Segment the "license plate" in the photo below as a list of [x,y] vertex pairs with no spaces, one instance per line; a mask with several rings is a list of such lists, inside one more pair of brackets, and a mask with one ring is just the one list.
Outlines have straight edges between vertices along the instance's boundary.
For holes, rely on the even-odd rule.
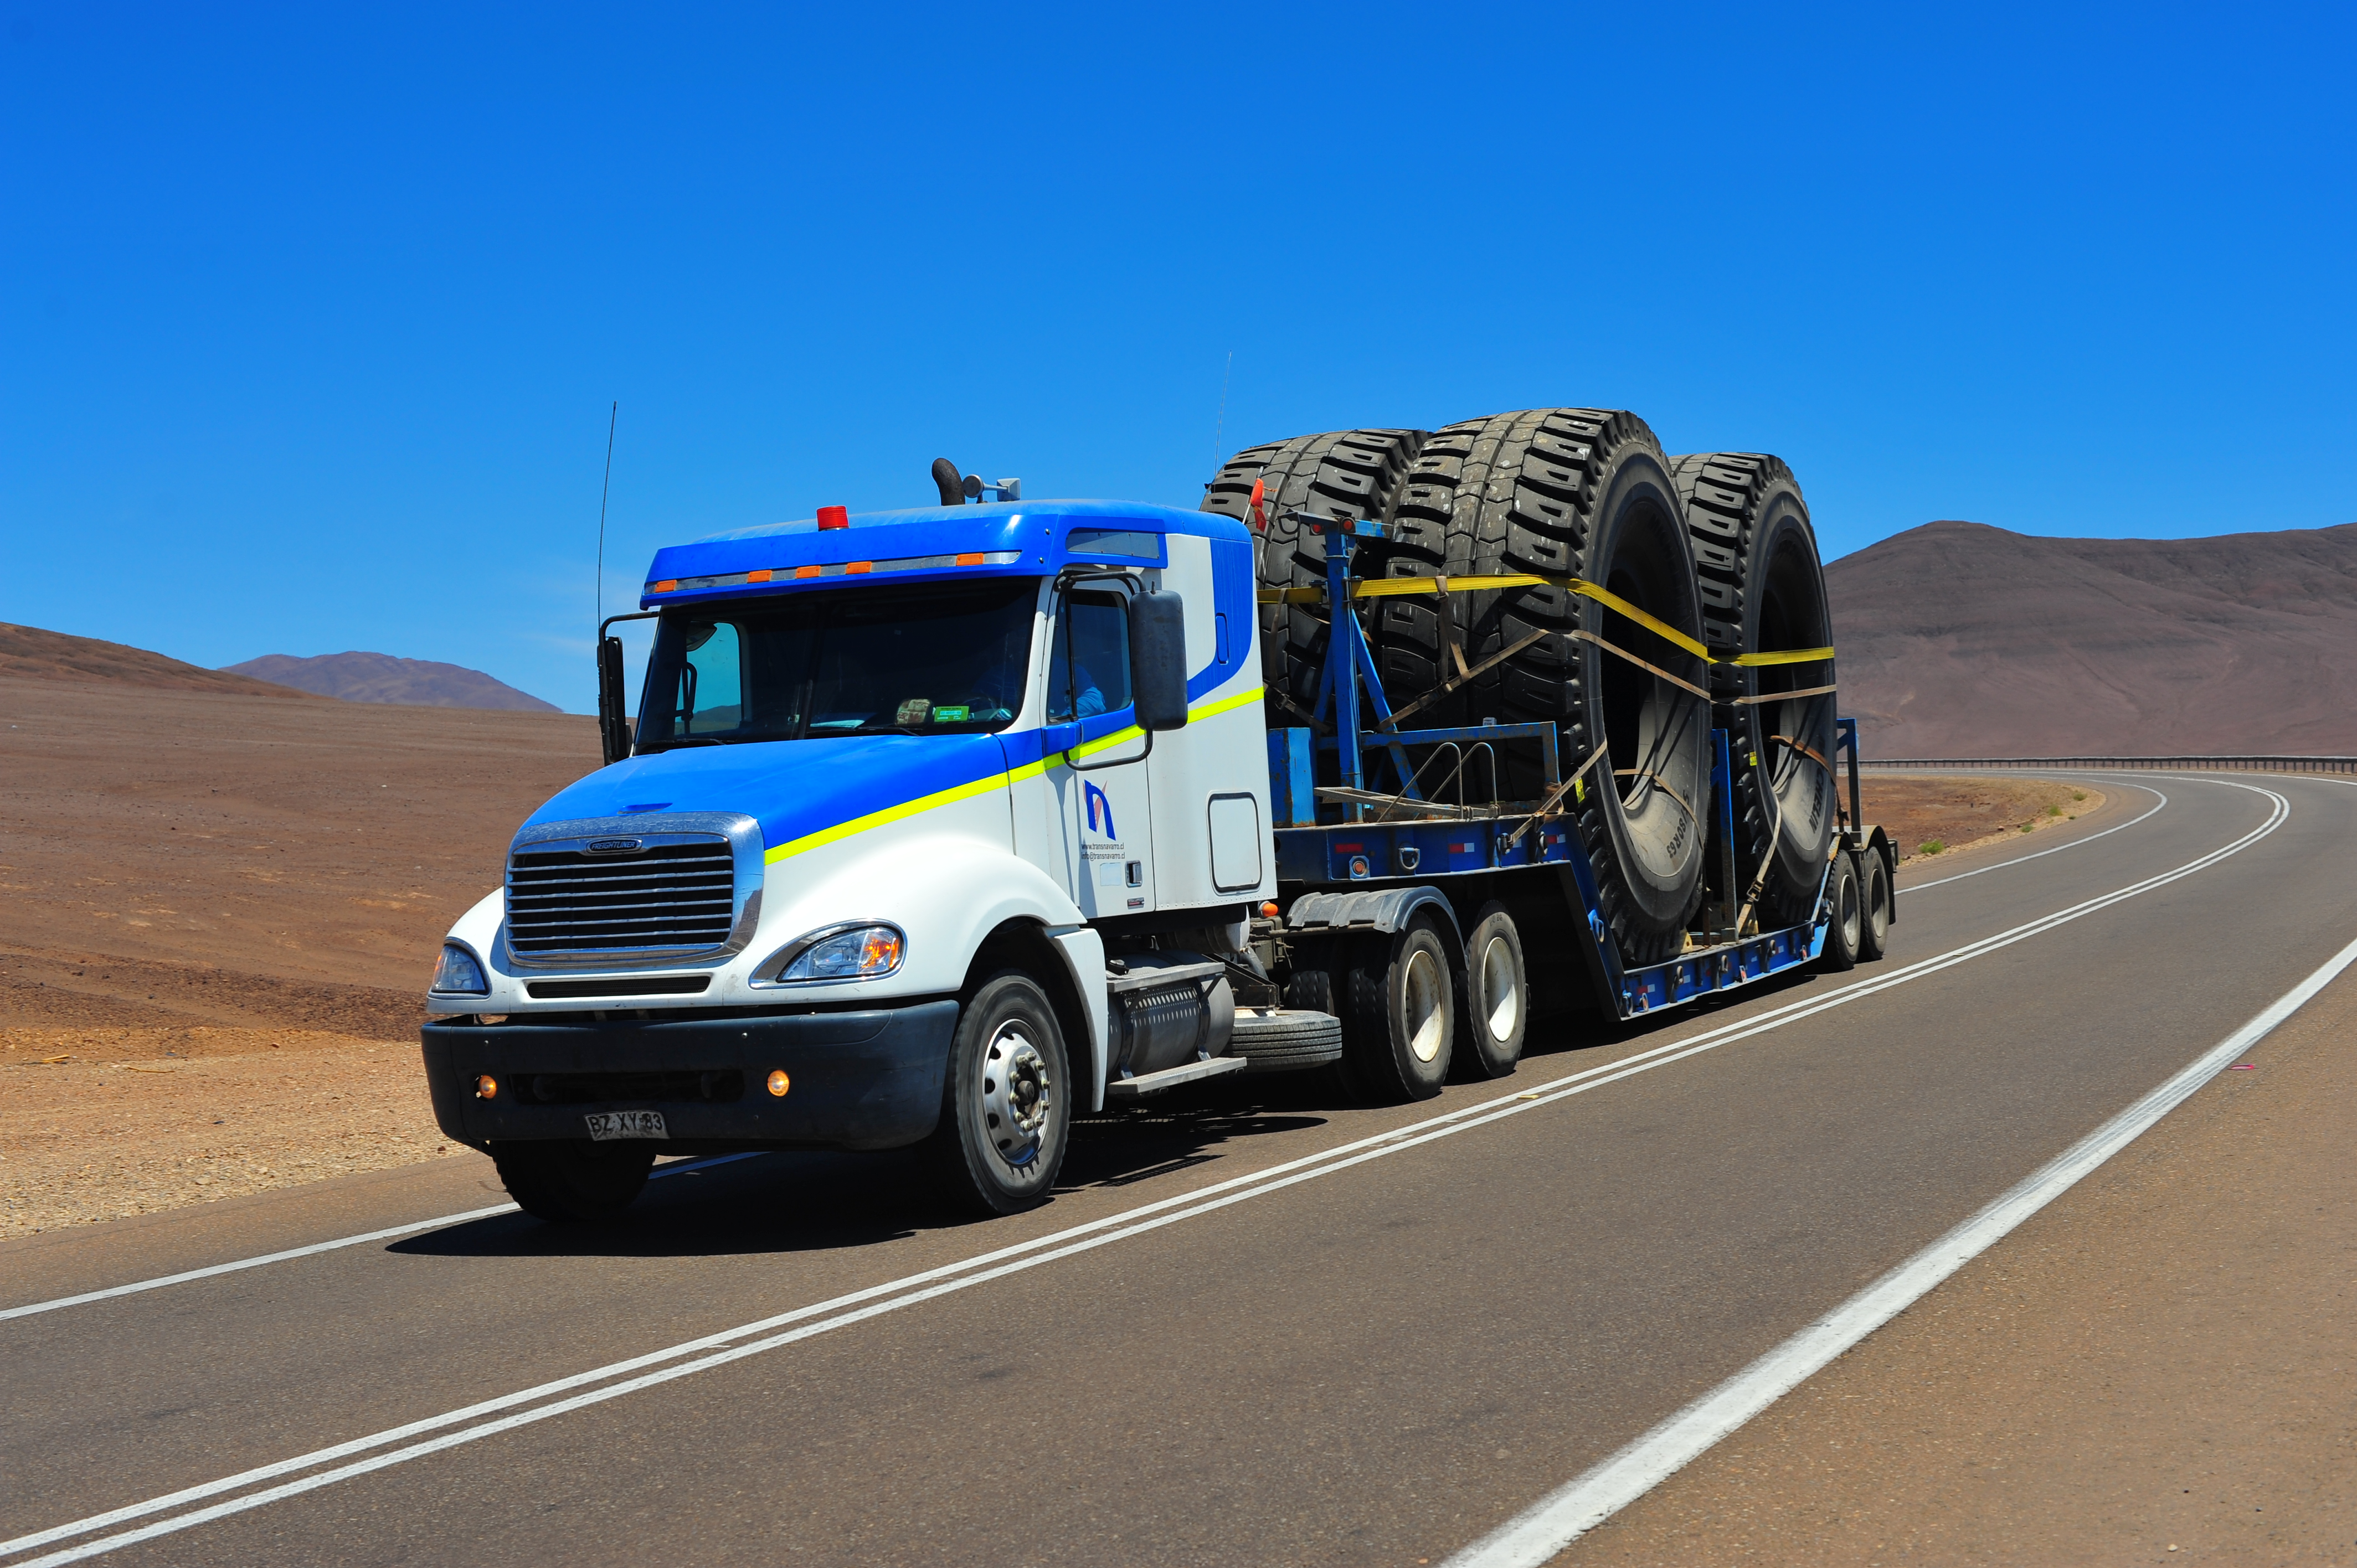
[[619,1139],[668,1139],[663,1115],[656,1111],[626,1111],[587,1114],[585,1119],[590,1139],[600,1142]]

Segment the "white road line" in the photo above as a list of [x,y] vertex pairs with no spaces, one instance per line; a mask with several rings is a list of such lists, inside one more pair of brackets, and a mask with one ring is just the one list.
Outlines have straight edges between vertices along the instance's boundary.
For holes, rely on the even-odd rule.
[[2352,942],[2233,1034],[1954,1230],[1724,1383],[1480,1541],[1448,1559],[1443,1568],[1535,1568],[1720,1441],[1939,1284],[2128,1144],[2297,1011],[2357,960],[2357,942]]
[[[37,1315],[225,1274],[443,1227],[518,1211],[516,1204],[506,1203],[447,1215],[121,1285],[0,1310],[0,1321]],[[662,1166],[650,1174],[653,1179],[758,1156],[752,1154],[733,1154]]]
[[2136,788],[2156,795],[2157,804],[2128,822],[2065,843],[1967,872],[1925,883],[1902,885],[1898,891],[1911,895],[2078,847],[2136,825],[2164,809],[2169,799],[2160,791],[2148,786],[2130,784],[2130,788]]
[[1591,1069],[1188,1193],[1165,1198],[1060,1231],[538,1386],[1,1542],[1,1558],[178,1508],[436,1432],[441,1435],[45,1555],[16,1568],[55,1568],[616,1398],[928,1301],[1531,1111],[1772,1029],[2000,949],[2206,869],[2272,833],[2288,817],[2288,801],[2271,791],[2236,784],[2274,802],[2266,822],[2240,838],[2175,869],[1913,965]]

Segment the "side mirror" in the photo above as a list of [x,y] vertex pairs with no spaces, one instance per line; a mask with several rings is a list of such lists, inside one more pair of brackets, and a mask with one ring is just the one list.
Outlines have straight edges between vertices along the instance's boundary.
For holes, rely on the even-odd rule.
[[625,715],[626,696],[622,643],[619,638],[609,636],[600,639],[598,652],[598,717],[604,764],[610,765],[629,757],[631,746],[630,723]]
[[1176,593],[1139,594],[1127,602],[1132,693],[1137,726],[1150,733],[1179,729],[1187,723],[1187,667],[1182,599]]

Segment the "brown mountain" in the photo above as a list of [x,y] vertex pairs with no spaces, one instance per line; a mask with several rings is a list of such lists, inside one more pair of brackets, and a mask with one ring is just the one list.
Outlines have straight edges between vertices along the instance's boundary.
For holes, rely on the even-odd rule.
[[101,682],[147,688],[290,698],[308,694],[232,672],[208,670],[138,648],[8,623],[0,623],[0,674],[43,680]]
[[2035,538],[1964,521],[1935,521],[1879,542],[1827,567],[1845,711],[1859,717],[1863,756],[1939,757],[2203,754],[2357,754],[2357,525],[2168,541]]
[[406,659],[373,652],[351,651],[306,658],[273,654],[225,668],[228,672],[352,702],[553,713],[562,710],[481,672],[444,662]]

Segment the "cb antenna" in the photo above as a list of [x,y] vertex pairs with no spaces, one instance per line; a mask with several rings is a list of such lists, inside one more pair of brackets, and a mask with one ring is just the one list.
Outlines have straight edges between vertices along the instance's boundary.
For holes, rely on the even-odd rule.
[[615,400],[609,412],[608,448],[606,456],[604,479],[601,488],[601,498],[597,561],[596,605],[597,624],[602,628],[602,555],[606,527],[607,505],[610,489],[610,472],[615,427],[618,419],[619,401]]

